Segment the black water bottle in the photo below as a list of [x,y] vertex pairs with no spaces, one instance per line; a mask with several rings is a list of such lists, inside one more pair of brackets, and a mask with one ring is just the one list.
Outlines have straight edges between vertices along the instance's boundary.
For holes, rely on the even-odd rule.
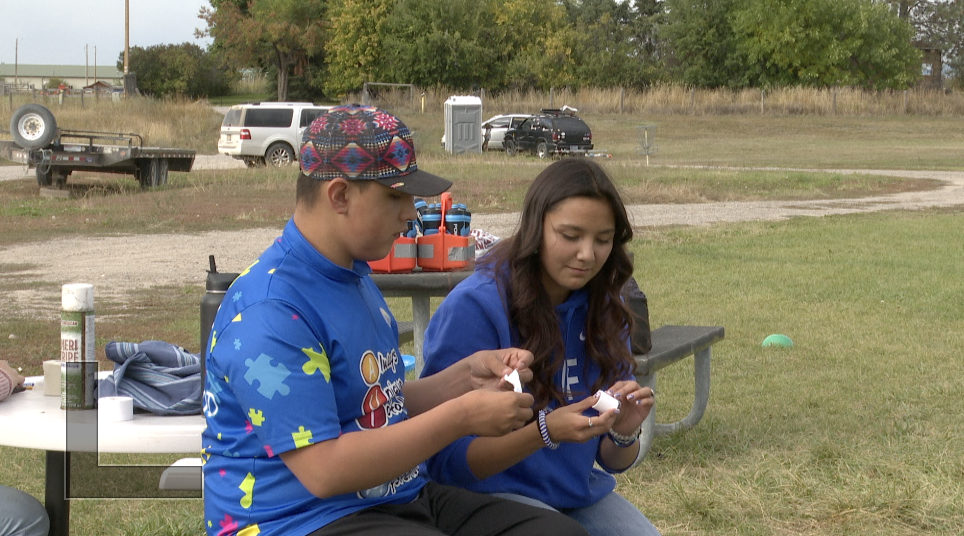
[[239,274],[235,273],[221,273],[217,271],[214,255],[209,255],[209,262],[210,267],[206,281],[206,292],[200,303],[200,340],[201,374],[202,382],[206,382],[205,363],[208,347],[209,337],[216,314],[227,290]]
[[445,219],[446,223],[446,232],[458,236],[469,236],[470,217],[471,213],[468,210],[465,204],[454,204],[446,213]]
[[423,214],[422,219],[423,228],[422,233],[427,236],[429,235],[438,233],[444,231],[440,229],[442,212],[440,204],[435,203],[428,205]]

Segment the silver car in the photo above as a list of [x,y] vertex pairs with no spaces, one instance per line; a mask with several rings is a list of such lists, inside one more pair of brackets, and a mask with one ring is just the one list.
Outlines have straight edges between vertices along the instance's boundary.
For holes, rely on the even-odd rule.
[[507,130],[511,128],[516,128],[527,118],[532,116],[529,114],[508,114],[504,115],[496,115],[482,123],[483,140],[485,140],[488,129],[488,140],[482,144],[484,150],[504,150],[503,141]]
[[[506,114],[502,115],[496,115],[481,124],[481,130],[483,142],[483,151],[488,150],[504,150],[503,142],[505,134],[510,128],[516,128],[521,124],[523,120],[532,116],[529,114]],[[445,147],[445,136],[443,135],[441,139],[441,145]],[[485,138],[488,130],[488,139]]]

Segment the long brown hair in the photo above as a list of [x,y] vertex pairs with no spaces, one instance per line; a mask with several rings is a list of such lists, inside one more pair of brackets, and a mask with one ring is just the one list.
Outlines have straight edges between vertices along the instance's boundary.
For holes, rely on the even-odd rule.
[[635,362],[625,342],[633,321],[630,311],[620,298],[620,290],[632,274],[632,264],[626,246],[634,234],[618,190],[600,165],[589,159],[565,158],[550,165],[539,174],[530,186],[525,197],[519,228],[514,235],[498,243],[479,262],[481,269],[505,276],[495,278],[504,284],[510,323],[517,331],[521,347],[532,352],[535,357],[532,367],[535,376],[529,386],[536,401],[536,407],[542,409],[551,399],[565,404],[565,394],[557,382],[558,373],[565,361],[565,348],[556,313],[540,280],[542,268],[539,254],[542,243],[545,215],[559,203],[572,197],[583,197],[605,201],[611,206],[615,222],[615,232],[612,251],[600,271],[588,284],[588,311],[586,331],[587,356],[601,368],[601,373],[590,392],[612,384],[626,373],[635,372]]

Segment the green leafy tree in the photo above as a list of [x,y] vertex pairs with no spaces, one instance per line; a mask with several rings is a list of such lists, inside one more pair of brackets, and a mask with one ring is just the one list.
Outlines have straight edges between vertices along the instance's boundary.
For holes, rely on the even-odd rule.
[[745,75],[746,60],[742,55],[729,18],[741,0],[666,0],[666,21],[659,33],[667,52],[665,63],[680,81],[699,87],[743,87],[749,83]]
[[571,50],[567,43],[571,29],[567,27],[565,10],[560,3],[541,0],[500,0],[494,4],[493,22],[493,40],[499,44],[494,67],[499,83],[492,87],[499,88],[509,87],[520,88],[538,87],[543,89],[553,86],[567,85],[573,78],[571,71]]
[[443,86],[460,89],[491,85],[494,81],[494,62],[498,55],[499,44],[492,39],[492,2],[488,0],[397,0],[384,27],[383,46],[383,72],[391,81],[398,83],[411,83],[422,86]]
[[669,62],[683,81],[699,86],[714,87],[732,87],[786,85],[830,86],[838,83],[877,88],[904,88],[915,81],[920,55],[911,43],[913,32],[909,24],[901,20],[882,3],[869,0],[667,0],[667,23],[662,33],[672,55]]
[[753,85],[805,85],[809,86],[858,85],[877,89],[906,87],[915,81],[921,53],[911,44],[913,33],[911,26],[897,17],[885,6],[865,0],[746,0],[729,16],[741,55],[746,58],[748,74]]
[[[157,97],[181,96],[195,98],[226,94],[232,81],[237,75],[229,69],[221,65],[212,55],[195,44],[185,42],[177,45],[173,44],[157,45],[149,47],[131,47],[129,55],[129,68],[137,77],[139,90],[147,94]],[[117,64],[118,71],[123,69],[124,54],[120,52]]]
[[330,95],[342,94],[360,89],[365,81],[384,81],[386,74],[383,67],[384,57],[382,40],[393,0],[334,0],[330,6],[330,18],[331,38],[326,42],[325,53],[327,60],[327,75],[323,83],[326,92]]
[[314,57],[323,55],[326,24],[326,0],[318,0],[212,0],[212,8],[202,8],[199,16],[206,21],[207,28],[203,33],[214,38],[215,49],[228,61],[236,65],[271,67],[276,71],[278,100],[287,100],[290,76],[301,75]]
[[568,25],[573,31],[568,34],[573,38],[571,45],[576,79],[582,84],[598,87],[627,86],[641,87],[647,84],[655,77],[654,58],[646,43],[635,41],[638,16],[647,16],[647,12],[639,13],[630,3],[614,0],[562,0],[567,14]]

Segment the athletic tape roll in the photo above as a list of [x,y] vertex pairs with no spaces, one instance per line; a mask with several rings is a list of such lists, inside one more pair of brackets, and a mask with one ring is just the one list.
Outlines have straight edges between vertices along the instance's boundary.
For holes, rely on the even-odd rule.
[[80,283],[74,284],[66,284],[62,286],[62,310],[72,312],[82,312],[93,311],[94,306],[93,285]]
[[98,419],[111,422],[127,421],[133,419],[133,400],[131,397],[117,396],[112,397],[102,397],[98,399]]
[[597,402],[592,407],[601,413],[611,409],[615,409],[619,407],[619,402],[612,396],[601,390],[596,393],[598,397]]
[[61,392],[62,372],[60,360],[43,360],[44,382],[44,396],[60,396]]

